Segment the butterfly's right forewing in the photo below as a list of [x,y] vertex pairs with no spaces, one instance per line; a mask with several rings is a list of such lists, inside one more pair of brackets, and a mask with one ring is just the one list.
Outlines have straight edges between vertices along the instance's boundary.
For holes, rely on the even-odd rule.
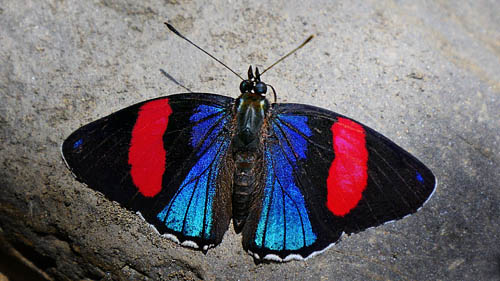
[[230,129],[232,117],[233,98],[216,95],[194,93],[168,96],[140,103],[124,109],[82,127],[70,135],[63,144],[62,150],[64,158],[68,166],[78,179],[129,209],[138,212],[161,233],[165,233],[169,238],[193,247],[206,247],[219,244],[229,224],[231,213],[229,177],[233,175],[226,164],[231,137]]

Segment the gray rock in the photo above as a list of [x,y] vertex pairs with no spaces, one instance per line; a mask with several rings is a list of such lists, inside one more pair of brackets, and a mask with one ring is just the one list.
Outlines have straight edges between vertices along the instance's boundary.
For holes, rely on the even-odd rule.
[[[13,279],[17,277],[68,280],[84,279],[175,280],[218,279],[222,280],[271,279],[324,280],[500,280],[500,48],[500,4],[496,1],[352,1],[348,2],[308,1],[210,1],[7,1],[0,4],[0,212],[1,272]],[[220,245],[206,254],[184,248],[158,236],[137,216],[73,179],[60,157],[59,148],[66,136],[82,125],[142,100],[185,91],[161,74],[160,68],[193,91],[214,92],[234,97],[238,95],[239,79],[216,63],[169,32],[162,23],[167,19],[185,34],[239,72],[244,74],[249,64],[265,67],[313,33],[317,36],[311,43],[266,74],[264,80],[276,88],[280,102],[297,102],[319,106],[347,115],[379,131],[418,157],[436,173],[439,183],[433,198],[416,214],[399,221],[349,236],[322,254],[302,262],[256,265],[241,247],[241,237],[230,230]]]

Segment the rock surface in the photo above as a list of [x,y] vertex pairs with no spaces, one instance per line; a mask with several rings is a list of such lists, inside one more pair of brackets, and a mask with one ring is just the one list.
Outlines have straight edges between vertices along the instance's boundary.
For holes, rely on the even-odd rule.
[[[351,1],[343,3],[336,1],[202,1],[198,0],[144,1],[114,0],[86,1],[2,1],[0,8],[0,187],[0,277],[69,280],[83,279],[176,280],[274,280],[496,280],[500,279],[500,8],[498,1]],[[352,117],[382,133],[418,157],[436,173],[439,183],[433,198],[416,214],[399,221],[349,236],[322,254],[303,262],[256,264],[241,248],[241,236],[229,230],[220,246],[205,253],[184,248],[158,236],[138,217],[74,180],[61,159],[59,149],[65,137],[80,126],[138,101],[185,91],[162,74],[160,68],[193,91],[214,92],[234,97],[238,95],[238,78],[167,30],[162,23],[167,19],[190,38],[242,74],[250,65],[267,66],[311,34],[317,35],[310,44],[265,75],[265,81],[276,88],[280,102],[298,102],[320,106]]]

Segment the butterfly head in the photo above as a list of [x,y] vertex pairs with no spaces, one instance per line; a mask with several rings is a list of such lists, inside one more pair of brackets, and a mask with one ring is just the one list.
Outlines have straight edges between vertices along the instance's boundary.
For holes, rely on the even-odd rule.
[[267,87],[265,83],[261,82],[260,78],[260,74],[258,68],[256,68],[255,73],[254,75],[251,65],[248,71],[248,79],[244,80],[240,83],[240,90],[242,94],[250,94],[248,93],[256,94],[264,97],[267,91]]
[[[258,119],[263,119],[265,113],[269,107],[269,103],[266,97],[267,87],[265,83],[260,80],[260,73],[258,68],[256,68],[255,73],[253,71],[250,65],[248,72],[248,79],[244,80],[240,83],[240,89],[241,93],[240,97],[236,101],[236,108],[240,115],[247,116],[263,115]],[[260,114],[256,114],[257,111]],[[253,127],[259,127],[259,125]]]

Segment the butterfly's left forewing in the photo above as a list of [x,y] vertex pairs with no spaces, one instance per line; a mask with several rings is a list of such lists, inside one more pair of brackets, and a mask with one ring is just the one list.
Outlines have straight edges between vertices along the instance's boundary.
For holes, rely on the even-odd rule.
[[279,261],[305,258],[324,249],[339,239],[343,232],[352,233],[393,220],[401,218],[416,211],[429,198],[435,187],[435,179],[430,170],[414,157],[386,138],[369,128],[348,118],[329,111],[307,105],[287,104],[274,104],[268,121],[266,138],[264,142],[264,156],[265,175],[262,181],[262,190],[257,195],[253,207],[261,212],[250,212],[250,216],[243,232],[244,247],[257,257]]
[[188,246],[205,248],[220,243],[229,223],[231,211],[229,182],[226,178],[232,174],[227,171],[225,163],[230,142],[230,128],[233,99],[222,96],[196,93],[175,95],[143,102],[119,111],[85,126],[71,134],[63,144],[62,150],[64,159],[77,178],[91,187],[103,193],[109,198],[132,210],[137,211],[161,233],[165,233],[170,238]]

